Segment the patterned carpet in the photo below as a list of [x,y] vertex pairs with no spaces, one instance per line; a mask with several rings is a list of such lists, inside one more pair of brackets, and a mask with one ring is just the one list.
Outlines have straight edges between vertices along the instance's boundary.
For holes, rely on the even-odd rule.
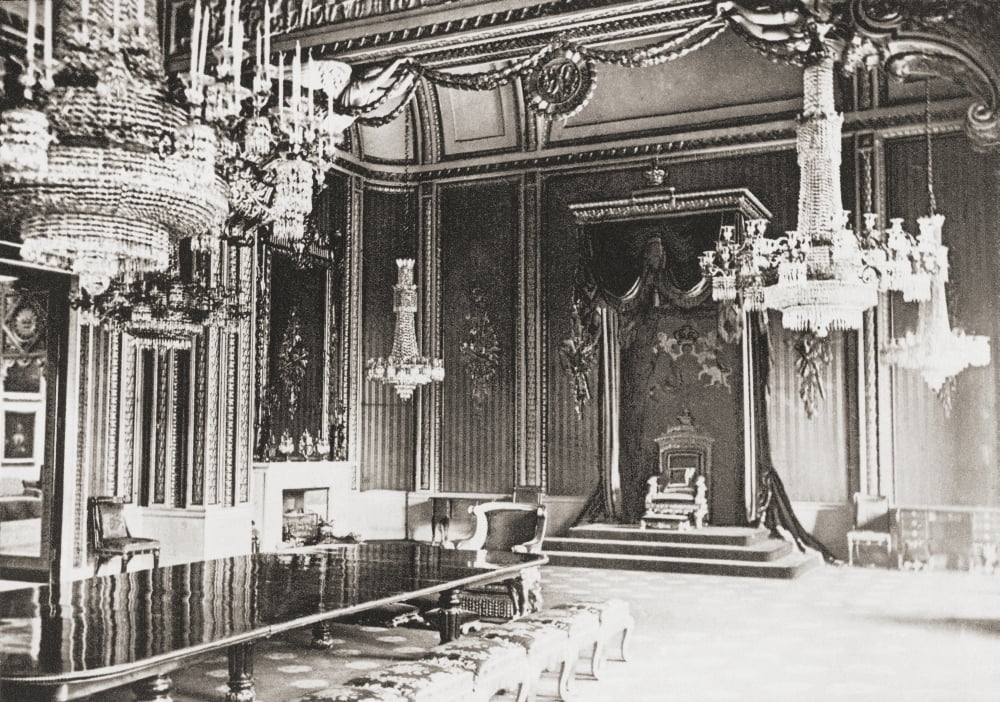
[[[1000,695],[1000,577],[941,572],[922,573],[826,567],[794,581],[550,567],[543,569],[544,591],[548,605],[575,599],[620,597],[629,601],[637,621],[629,663],[610,662],[601,681],[579,677],[576,687],[576,702],[736,701],[745,702],[817,701],[996,702]],[[291,701],[308,692],[345,680],[396,659],[412,658],[438,642],[434,632],[337,625],[334,635],[340,641],[333,651],[321,653],[308,650],[309,632],[296,632],[258,646],[256,669],[258,699],[267,702]],[[223,701],[227,674],[225,655],[214,655],[175,674],[175,702]],[[542,691],[555,695],[554,676],[544,683]],[[108,701],[131,699],[128,694],[102,695]],[[548,702],[557,698],[542,694],[538,700]]]

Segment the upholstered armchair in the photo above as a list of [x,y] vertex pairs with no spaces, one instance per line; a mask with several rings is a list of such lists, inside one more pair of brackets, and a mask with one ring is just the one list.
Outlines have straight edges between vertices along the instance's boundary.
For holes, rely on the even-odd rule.
[[121,572],[126,572],[129,561],[137,554],[151,554],[153,558],[153,569],[158,566],[160,547],[160,542],[155,539],[136,537],[132,536],[125,520],[123,499],[116,496],[91,497],[89,503],[90,509],[93,547],[96,558],[95,574],[99,571],[102,564],[117,556],[121,556]]
[[[869,555],[873,548],[879,561],[884,561],[877,564],[891,568],[894,542],[889,502],[886,497],[856,493],[854,497],[855,519],[854,528],[847,532],[848,552],[848,563],[853,566],[856,559],[874,565]],[[866,552],[864,557],[858,558],[863,548]]]
[[[469,511],[475,516],[475,530],[469,538],[455,543],[455,548],[462,549],[508,550],[522,553],[540,553],[545,532],[547,515],[545,505],[504,502],[488,502],[471,507]],[[542,607],[540,573],[538,568],[523,571],[519,577],[481,587],[463,590],[460,595],[461,606],[476,613],[485,618],[500,619],[512,619]]]

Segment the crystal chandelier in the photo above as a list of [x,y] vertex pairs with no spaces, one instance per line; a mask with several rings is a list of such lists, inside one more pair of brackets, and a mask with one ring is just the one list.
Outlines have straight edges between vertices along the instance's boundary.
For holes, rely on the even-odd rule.
[[967,335],[961,330],[952,330],[949,321],[945,285],[949,277],[948,249],[940,243],[945,216],[936,212],[936,200],[934,188],[929,85],[925,85],[925,134],[927,158],[927,184],[930,208],[930,214],[918,219],[921,236],[921,248],[927,263],[930,293],[929,300],[919,305],[916,332],[907,332],[904,337],[890,340],[882,349],[883,359],[890,364],[920,373],[928,386],[935,392],[940,391],[947,380],[969,367],[981,367],[990,364],[991,358],[989,338],[985,336]]
[[394,386],[399,397],[404,400],[411,399],[415,387],[432,382],[442,382],[445,373],[442,359],[421,356],[416,340],[415,325],[415,315],[417,308],[417,288],[413,281],[414,259],[397,259],[398,279],[394,289],[394,299],[393,308],[396,318],[393,346],[388,358],[369,359],[366,364],[367,379]]
[[[255,38],[254,71],[250,87],[243,87],[242,64],[249,55],[245,50],[240,0],[226,0],[220,42],[210,51],[215,58],[214,75],[206,65],[212,18],[209,6],[202,9],[201,0],[196,0],[191,39],[190,71],[185,75],[185,96],[194,113],[229,136],[233,145],[224,165],[230,185],[230,197],[235,215],[259,225],[270,225],[272,242],[301,254],[308,245],[307,219],[311,212],[314,184],[328,167],[335,146],[344,135],[328,117],[333,111],[333,100],[350,80],[351,66],[335,61],[303,64],[301,46],[297,43],[291,60],[290,87],[286,97],[286,55],[279,52],[277,66],[271,64],[271,3],[264,3],[263,25]],[[316,90],[325,91],[326,112],[317,107]],[[272,81],[277,81],[277,96],[272,92]]]
[[715,249],[703,253],[700,258],[703,274],[713,281],[713,299],[720,301],[740,301],[745,310],[780,310],[784,328],[826,336],[830,330],[859,329],[864,311],[878,303],[878,291],[901,290],[907,299],[919,300],[928,298],[930,275],[936,264],[920,240],[901,229],[901,220],[893,220],[889,230],[880,231],[876,214],[866,214],[864,231],[858,236],[849,226],[849,213],[842,209],[840,173],[843,116],[835,111],[832,58],[827,57],[804,70],[804,105],[797,132],[797,148],[801,179],[798,207],[798,229],[773,240],[764,236],[765,220],[748,221],[745,231],[737,232],[735,225],[724,225]]
[[249,316],[249,303],[238,290],[218,285],[209,285],[205,281],[215,278],[210,270],[214,264],[210,257],[194,253],[191,267],[182,271],[178,255],[174,254],[168,271],[144,273],[129,281],[115,280],[102,294],[79,298],[74,304],[90,316],[90,320],[127,334],[140,346],[168,349],[186,349],[191,347],[193,338],[209,327],[233,332],[239,319]]
[[223,183],[215,174],[215,139],[211,132],[189,130],[183,111],[165,99],[166,84],[156,32],[155,3],[140,0],[69,0],[59,4],[59,16],[53,19],[52,0],[44,0],[45,28],[41,69],[36,62],[35,33],[36,0],[29,0],[25,70],[19,78],[24,91],[21,102],[0,116],[0,201],[5,212],[18,223],[23,243],[20,255],[28,261],[73,272],[87,294],[100,294],[116,276],[129,278],[146,271],[164,270],[168,266],[171,241],[196,234],[222,220],[228,208]]

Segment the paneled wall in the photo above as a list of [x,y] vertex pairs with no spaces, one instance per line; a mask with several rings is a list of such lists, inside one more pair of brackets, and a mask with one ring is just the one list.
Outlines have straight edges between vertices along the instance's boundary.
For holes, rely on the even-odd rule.
[[[918,374],[903,370],[894,371],[892,454],[894,458],[895,500],[902,504],[1000,505],[1000,477],[997,470],[997,431],[996,391],[1000,370],[1000,319],[996,311],[1000,296],[996,223],[998,219],[997,188],[992,158],[974,153],[962,134],[934,139],[935,186],[938,210],[947,217],[942,238],[950,250],[950,282],[946,287],[952,324],[969,332],[992,336],[992,366],[965,370],[955,378],[950,416],[941,399],[928,388]],[[908,227],[915,231],[915,218],[928,212],[925,145],[922,139],[891,142],[887,148],[888,204],[891,215],[906,217]],[[890,328],[899,336],[915,326],[916,306],[892,298]]]
[[516,180],[443,187],[440,195],[441,312],[444,358],[448,376],[442,387],[441,466],[440,490],[451,492],[509,492],[513,486],[516,466],[515,419],[515,364],[518,351],[518,243],[519,191]]
[[[388,356],[392,347],[394,323],[392,287],[397,281],[396,258],[417,258],[417,213],[416,198],[410,193],[370,189],[365,191],[363,206],[362,301],[362,352],[364,358]],[[362,444],[361,489],[412,489],[416,451],[416,404],[415,400],[401,401],[391,387],[363,381],[362,396],[363,400],[361,438]],[[420,279],[418,263],[415,275],[418,288],[426,283]]]

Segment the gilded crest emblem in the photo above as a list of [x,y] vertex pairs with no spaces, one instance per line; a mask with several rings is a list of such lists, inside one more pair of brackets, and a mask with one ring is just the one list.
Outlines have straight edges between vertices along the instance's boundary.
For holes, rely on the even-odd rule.
[[572,47],[567,47],[533,68],[525,77],[525,86],[529,107],[538,113],[548,117],[568,118],[582,109],[592,96],[595,85],[595,66]]

